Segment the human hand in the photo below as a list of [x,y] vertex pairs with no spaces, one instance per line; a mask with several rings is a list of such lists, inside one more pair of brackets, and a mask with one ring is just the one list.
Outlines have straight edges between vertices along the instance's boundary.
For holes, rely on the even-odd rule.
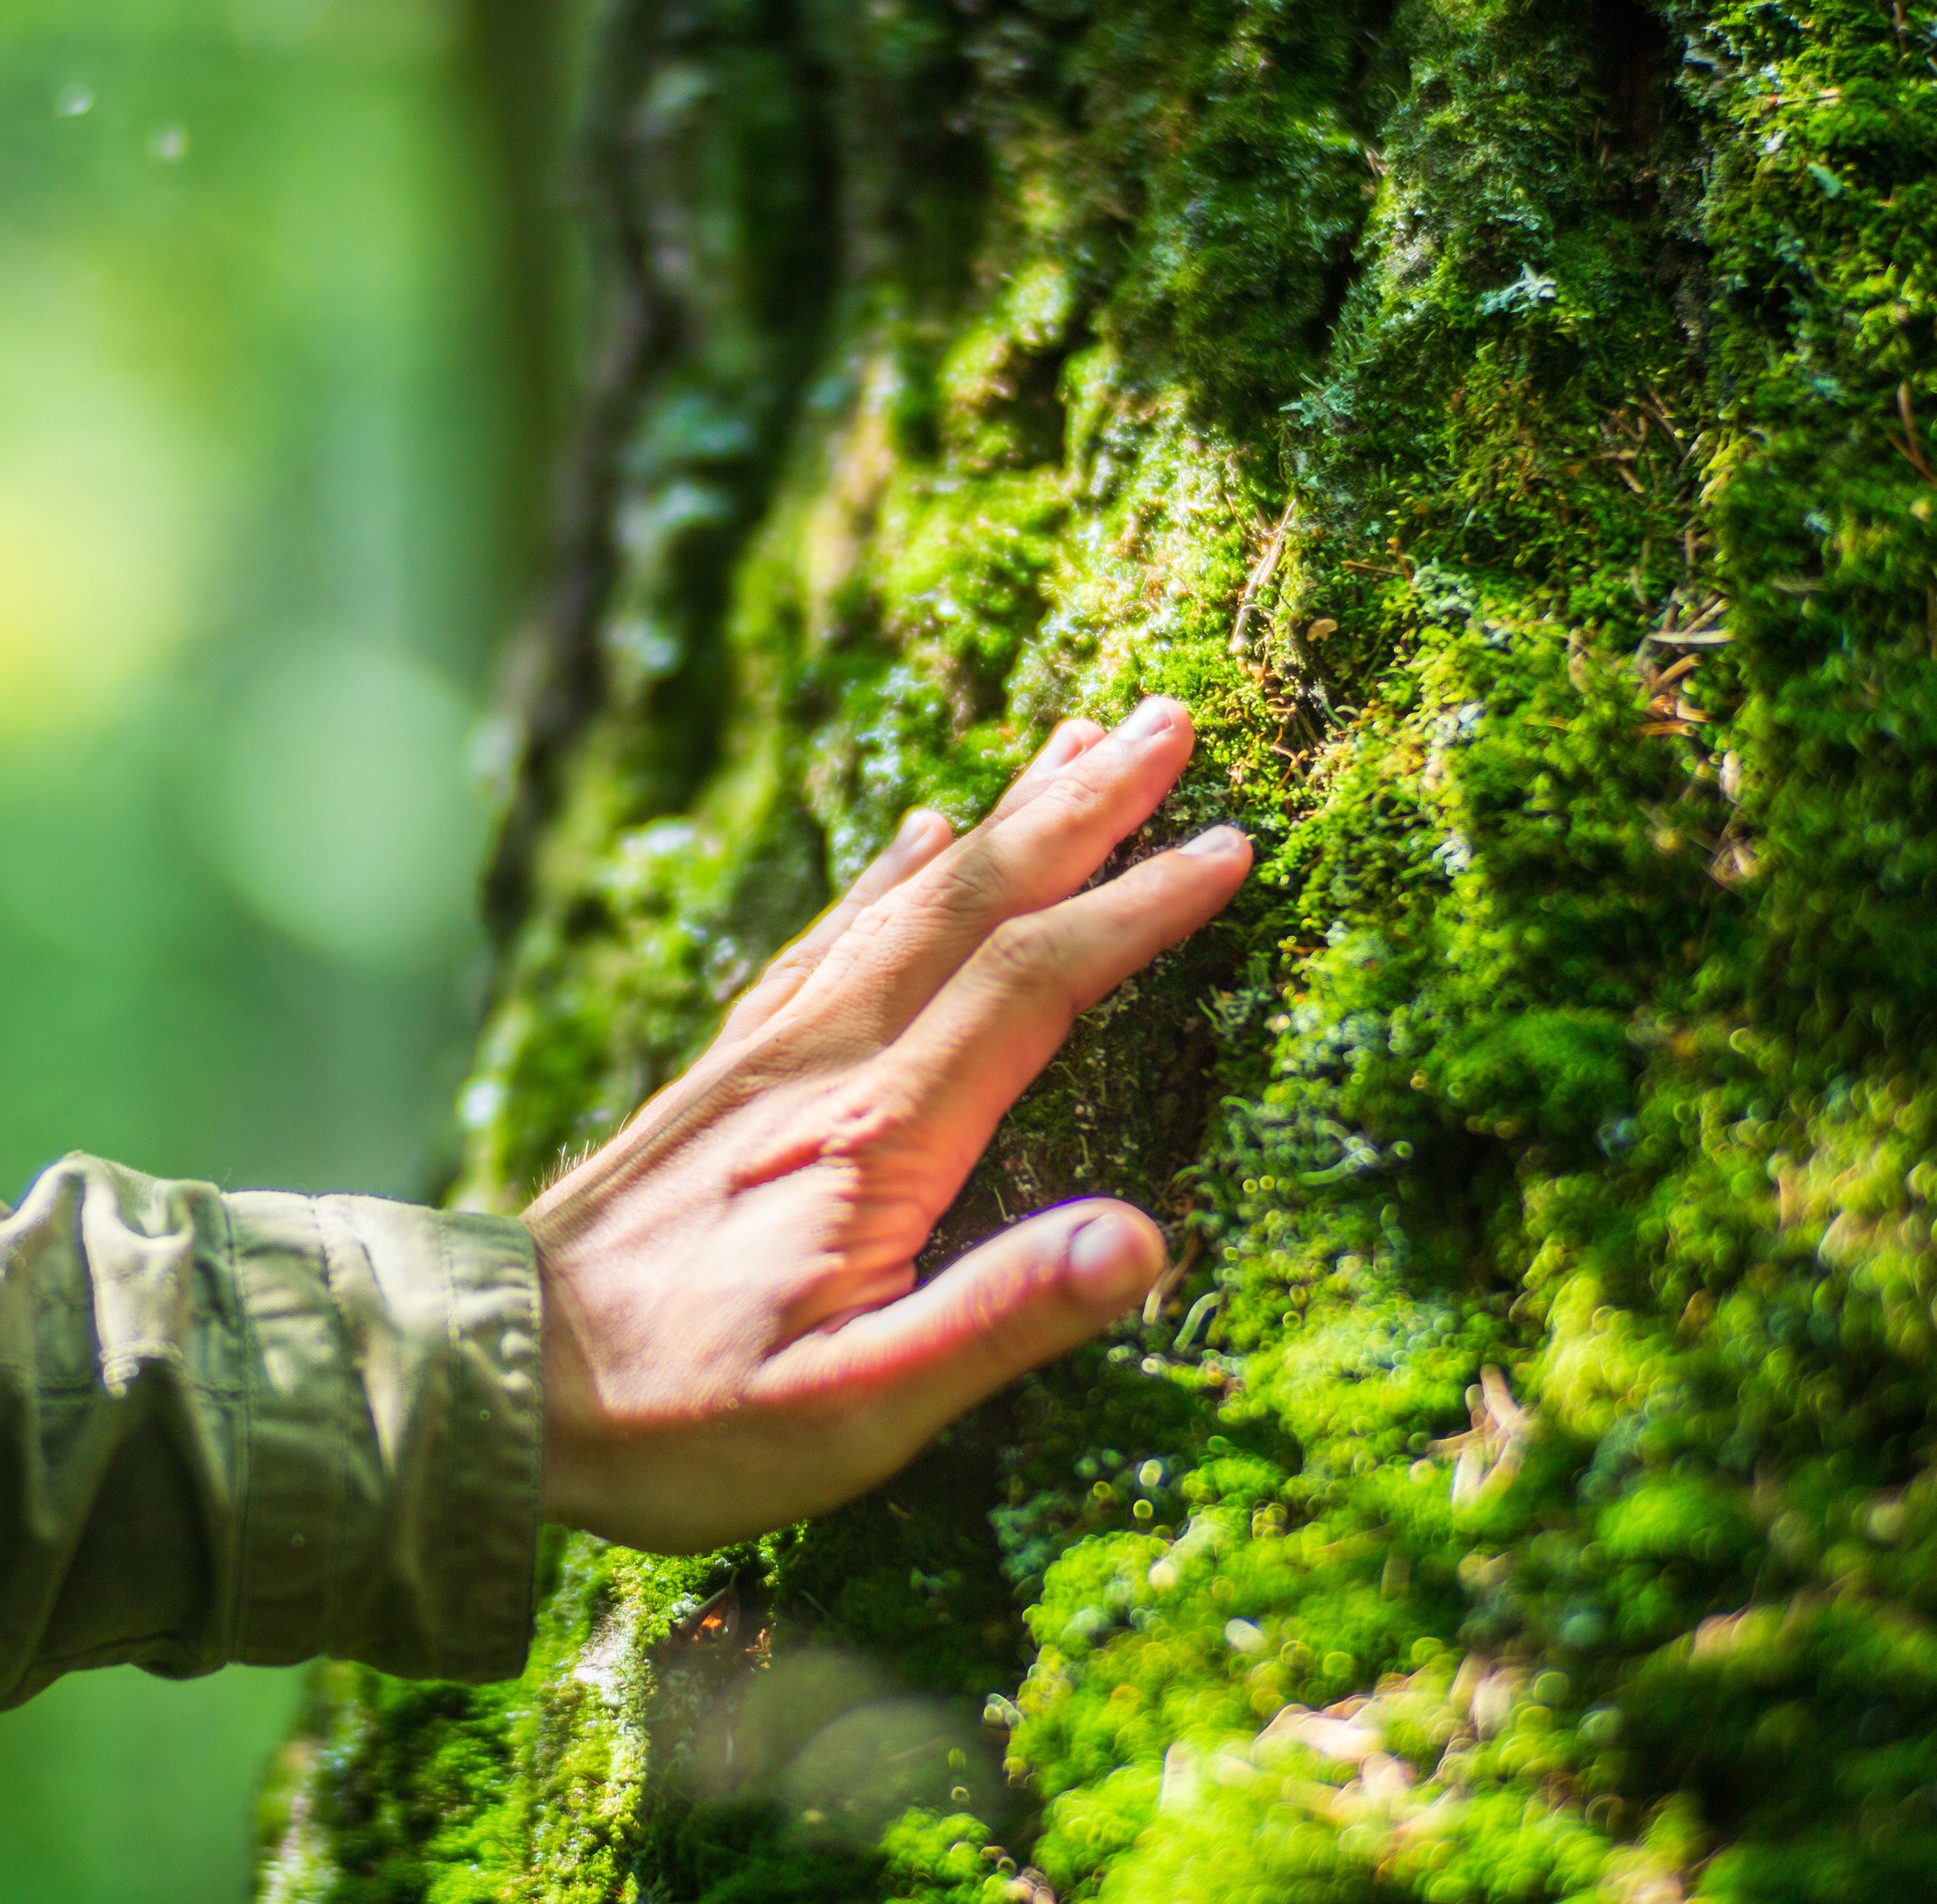
[[899,1468],[946,1422],[1013,1377],[1075,1347],[1143,1297],[1166,1263],[1163,1235],[1148,1215],[1113,1199],[1083,1199],[1013,1225],[916,1288],[914,1260],[1014,1100],[1055,1053],[1079,1014],[1225,906],[1249,871],[1250,846],[1236,828],[1217,827],[1089,891],[1077,890],[1158,804],[1189,758],[1194,733],[1181,704],[1154,698],[1110,734],[1087,720],[1064,723],[987,820],[958,841],[941,815],[917,810],[847,896],[774,962],[691,1071],[650,1100],[621,1134],[536,1200],[524,1217],[536,1243],[545,1307],[545,1517],[653,1551],[702,1551],[837,1505]]

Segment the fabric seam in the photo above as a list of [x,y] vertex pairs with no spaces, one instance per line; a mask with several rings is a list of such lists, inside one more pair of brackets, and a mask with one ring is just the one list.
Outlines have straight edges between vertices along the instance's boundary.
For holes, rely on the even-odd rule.
[[348,1413],[351,1355],[346,1338],[349,1325],[330,1244],[326,1209],[321,1199],[306,1200],[318,1240],[325,1292],[330,1309],[330,1335],[341,1363],[328,1413],[333,1432],[326,1529],[318,1530],[325,1542],[321,1628],[322,1651],[331,1651],[338,1635],[340,1616],[340,1580],[344,1571],[344,1527],[348,1508],[348,1452],[351,1438]]
[[[457,1322],[458,1307],[445,1222],[440,1213],[430,1213],[444,1296],[447,1367],[443,1461],[445,1473],[454,1480],[463,1447],[461,1425],[463,1366]],[[469,1570],[451,1549],[447,1532],[457,1488],[449,1486],[434,1491],[427,1516],[436,1526],[436,1551],[447,1566],[440,1583],[440,1605],[437,1609],[434,1661],[440,1674],[448,1676],[451,1667],[452,1640],[457,1609],[448,1602],[451,1589]]]
[[231,1294],[236,1309],[243,1351],[240,1394],[240,1420],[232,1455],[232,1486],[234,1489],[232,1582],[225,1653],[232,1660],[243,1650],[244,1609],[247,1606],[255,1518],[253,1509],[253,1459],[257,1421],[257,1386],[256,1373],[260,1344],[257,1323],[237,1252],[234,1217],[227,1197],[215,1198],[223,1223],[224,1256]]

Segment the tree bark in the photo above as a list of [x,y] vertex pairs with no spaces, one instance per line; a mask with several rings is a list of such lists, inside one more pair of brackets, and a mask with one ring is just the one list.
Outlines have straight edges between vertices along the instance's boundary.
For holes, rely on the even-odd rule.
[[1142,1319],[977,1413],[898,1480],[825,1521],[698,1560],[558,1543],[530,1672],[508,1689],[406,1686],[341,1668],[277,1785],[265,1894],[280,1898],[1176,1900],[1922,1896],[1937,1883],[1932,1214],[1937,1192],[1937,585],[1932,20],[1922,5],[1544,0],[618,0],[586,106],[607,311],[560,608],[522,664],[526,759],[491,888],[506,964],[471,1088],[466,1200],[503,1209],[678,1071],[735,992],[921,800],[971,823],[1057,718],[1175,692],[1196,712],[1198,759],[1131,854],[1219,818],[1252,832],[1260,868],[1233,914],[1100,1008],[1008,1121],[936,1241],[933,1259],[1057,1198],[1110,1190],[1169,1225],[1176,1274]]

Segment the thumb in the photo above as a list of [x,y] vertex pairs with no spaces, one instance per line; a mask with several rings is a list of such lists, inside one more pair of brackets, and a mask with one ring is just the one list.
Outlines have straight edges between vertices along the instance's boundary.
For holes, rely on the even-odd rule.
[[824,1405],[867,1415],[888,1472],[947,1422],[1015,1377],[1077,1347],[1142,1301],[1167,1264],[1163,1234],[1150,1217],[1127,1203],[1095,1198],[1058,1207],[1012,1227],[959,1259],[932,1280],[892,1304],[852,1318],[836,1330],[800,1339],[769,1363],[766,1373],[798,1394],[803,1384]]

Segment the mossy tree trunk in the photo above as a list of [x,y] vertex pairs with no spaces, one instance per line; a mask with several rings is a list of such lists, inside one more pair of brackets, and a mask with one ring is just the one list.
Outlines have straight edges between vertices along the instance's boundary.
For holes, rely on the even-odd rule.
[[1162,1309],[981,1410],[903,1476],[841,1514],[718,1556],[673,1561],[560,1542],[528,1678],[476,1692],[338,1670],[278,1788],[266,1893],[281,1899],[867,1900],[1811,1899],[1937,1896],[1937,458],[1932,246],[1937,231],[1937,17],[1922,0],[620,0],[595,59],[583,146],[605,254],[601,339],[561,606],[523,666],[528,749],[491,892],[507,951],[468,1107],[468,1199],[503,1209],[679,1068],[730,996],[921,800],[971,822],[1057,718],[1169,691],[1194,708],[1203,741],[1185,783],[1130,851],[1225,816],[1252,831],[1260,870],[1230,917],[1097,1011],[1004,1128],[933,1255],[1060,1196],[1115,1190],[1167,1222],[1181,1274]]

